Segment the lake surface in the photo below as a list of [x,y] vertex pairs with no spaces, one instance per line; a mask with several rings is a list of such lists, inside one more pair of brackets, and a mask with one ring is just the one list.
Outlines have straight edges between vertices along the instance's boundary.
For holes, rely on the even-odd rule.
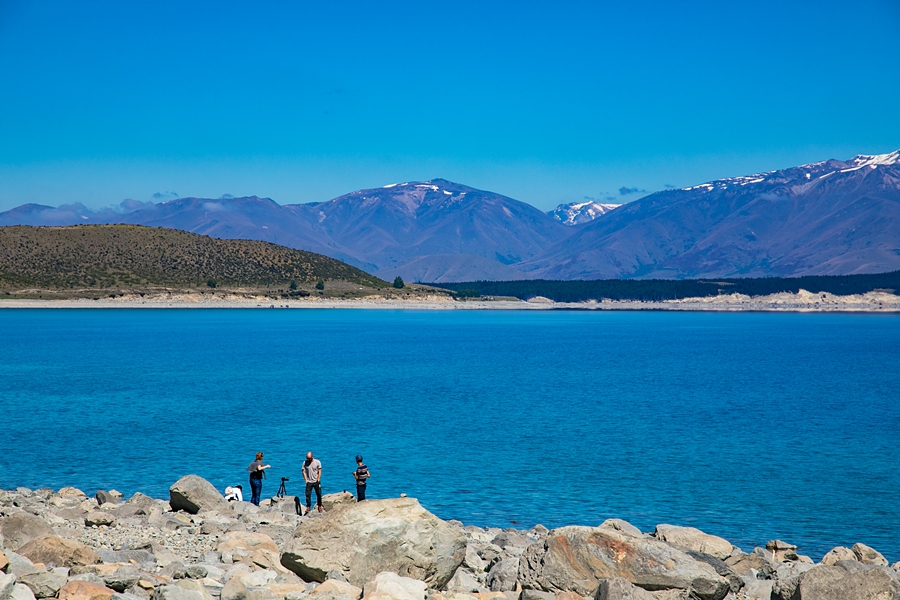
[[749,550],[777,537],[791,542],[818,561],[830,547],[864,541],[897,562],[900,551],[900,317],[887,315],[635,312],[436,312],[353,310],[29,310],[0,310],[0,403],[2,418],[0,488],[77,486],[89,493],[110,488],[168,498],[168,486],[182,475],[196,472],[219,487],[246,482],[246,467],[260,450],[272,466],[262,492],[270,497],[284,475],[289,493],[301,493],[300,463],[309,449],[322,461],[325,493],[353,488],[354,455],[362,453],[371,470],[369,497],[412,495],[442,518],[493,526],[597,524],[610,517],[624,518],[648,532],[659,522],[696,526]]

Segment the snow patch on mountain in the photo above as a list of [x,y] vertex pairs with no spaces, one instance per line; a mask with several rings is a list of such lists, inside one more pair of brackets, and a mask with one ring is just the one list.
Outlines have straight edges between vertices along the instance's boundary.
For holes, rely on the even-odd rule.
[[589,222],[621,206],[621,204],[616,204],[600,203],[593,201],[577,203],[560,204],[556,209],[549,212],[548,214],[564,224],[571,226]]

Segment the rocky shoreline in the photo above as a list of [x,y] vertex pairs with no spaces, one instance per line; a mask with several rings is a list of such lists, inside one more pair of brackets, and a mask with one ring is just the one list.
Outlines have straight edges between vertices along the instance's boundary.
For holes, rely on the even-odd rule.
[[900,312],[900,296],[885,292],[870,292],[866,294],[841,296],[801,290],[797,293],[783,293],[754,297],[738,294],[659,301],[611,300],[576,302],[556,302],[539,296],[526,301],[511,299],[477,299],[455,300],[448,295],[426,294],[406,298],[375,295],[351,299],[316,298],[284,299],[275,300],[269,297],[230,293],[208,294],[175,292],[150,295],[124,295],[113,298],[52,300],[18,299],[0,299],[0,308],[275,308],[461,310],[548,310],[633,311],[640,310],[736,312],[749,311],[772,312],[813,312],[820,313],[853,312],[892,313]]
[[481,528],[439,519],[409,497],[358,502],[347,492],[325,496],[325,512],[299,516],[299,499],[293,496],[265,500],[259,508],[244,502],[227,502],[209,482],[190,474],[173,483],[168,500],[154,499],[139,493],[126,500],[116,491],[98,491],[92,499],[76,488],[0,490],[0,600],[424,600],[900,600],[900,561],[890,566],[884,556],[864,544],[832,549],[817,563],[790,544],[776,539],[747,554],[723,539],[692,528],[661,524],[648,534],[621,520],[611,519],[595,527],[572,526],[549,530],[539,525],[527,530]]

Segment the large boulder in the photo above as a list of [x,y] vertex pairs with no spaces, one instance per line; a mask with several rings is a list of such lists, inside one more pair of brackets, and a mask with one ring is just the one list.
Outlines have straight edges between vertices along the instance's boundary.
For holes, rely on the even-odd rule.
[[23,584],[17,583],[14,587],[11,594],[9,596],[9,600],[36,600],[35,596],[28,587]]
[[250,600],[251,594],[245,585],[241,582],[240,577],[231,577],[225,584],[220,594],[220,600]]
[[334,579],[327,579],[325,582],[315,588],[309,595],[309,599],[322,600],[358,600],[362,595],[363,590],[359,587],[345,581]]
[[900,584],[887,568],[873,567],[852,568],[853,563],[842,563],[835,566],[819,566],[803,573],[792,581],[784,582],[780,581],[773,587],[772,600],[900,600]]
[[26,585],[37,599],[50,598],[56,597],[60,589],[65,583],[65,578],[46,571],[36,570],[22,575],[18,579],[18,583]]
[[512,591],[516,589],[518,580],[519,558],[512,557],[504,559],[499,561],[494,564],[487,575],[486,582],[491,591],[498,592]]
[[16,575],[9,573],[10,574],[0,573],[0,600],[7,600],[12,595],[16,582]]
[[177,585],[164,585],[154,589],[153,595],[151,596],[151,600],[205,600],[203,594],[199,591],[186,589]]
[[216,550],[220,552],[225,552],[244,551],[249,553],[261,549],[269,550],[275,553],[280,553],[279,549],[277,545],[271,537],[263,533],[244,531],[233,531],[227,533],[220,538]]
[[74,540],[61,538],[57,536],[51,535],[32,540],[19,549],[19,553],[36,563],[52,564],[61,567],[71,567],[79,565],[97,564],[101,562],[99,555],[87,546]]
[[856,554],[849,548],[839,546],[834,548],[824,555],[821,561],[821,564],[826,565],[833,565],[840,561],[847,560],[858,560]]
[[23,511],[12,514],[0,520],[0,535],[2,535],[3,543],[6,548],[15,551],[34,539],[45,536],[52,535],[53,531],[50,526],[37,516]]
[[326,494],[322,497],[322,502],[324,510],[329,511],[343,505],[356,503],[357,501],[354,495],[345,491],[336,493]]
[[98,504],[98,505],[109,504],[118,504],[120,500],[120,496],[112,494],[109,492],[102,490],[98,490],[95,495],[95,498]]
[[413,498],[395,498],[344,505],[300,524],[281,557],[281,564],[307,581],[323,581],[330,570],[339,570],[353,585],[362,586],[381,572],[388,571],[426,582],[431,588],[440,589],[448,582],[465,557],[467,540],[463,529],[441,520],[426,510]]
[[738,576],[742,576],[752,569],[758,571],[762,571],[767,568],[771,569],[772,565],[771,561],[760,553],[756,552],[748,553],[744,553],[736,554],[724,560],[724,563],[734,571]]
[[402,577],[392,572],[384,572],[378,574],[374,579],[366,583],[364,587],[364,594],[367,596],[371,594],[385,594],[396,600],[425,600],[426,585],[424,582],[406,577]]
[[229,504],[213,485],[206,480],[196,475],[186,475],[173,484],[170,488],[170,505],[173,510],[181,510],[195,515],[201,511],[228,508]]
[[624,578],[617,577],[600,581],[595,596],[595,600],[655,600],[655,597],[649,592],[634,585]]
[[683,552],[659,540],[635,536],[607,527],[596,528],[580,526],[571,526],[552,530],[543,542],[531,545],[526,549],[519,562],[519,580],[523,587],[555,592],[573,591],[582,595],[589,595],[595,591],[601,580],[620,576],[634,584],[647,590],[684,589],[702,600],[720,600],[729,592],[728,583],[709,565],[695,560]]
[[732,544],[723,538],[708,534],[698,529],[691,527],[684,527],[665,524],[661,524],[656,526],[655,536],[659,539],[668,543],[713,556],[721,560],[725,559],[731,556],[733,548]]
[[58,596],[59,600],[109,600],[115,591],[101,584],[82,580],[72,580],[65,584],[59,591]]
[[873,548],[861,543],[855,543],[851,550],[862,564],[881,566],[887,566],[888,562],[882,554]]

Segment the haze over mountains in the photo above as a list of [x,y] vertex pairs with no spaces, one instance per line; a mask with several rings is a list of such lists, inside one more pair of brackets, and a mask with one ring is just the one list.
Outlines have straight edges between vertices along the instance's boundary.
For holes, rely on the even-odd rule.
[[80,223],[128,223],[182,229],[215,237],[265,240],[338,258],[385,279],[400,275],[406,280],[431,282],[532,279],[663,278],[825,275],[884,272],[900,269],[900,151],[876,156],[860,155],[848,161],[830,160],[751,176],[723,179],[683,189],[661,191],[618,207],[592,202],[563,205],[548,214],[512,198],[439,179],[423,182],[409,182],[353,192],[326,202],[282,206],[269,199],[255,197],[210,199],[182,198],[158,204],[127,201],[115,209],[92,211],[80,205],[54,207],[28,204],[0,214],[0,224],[58,225]]

